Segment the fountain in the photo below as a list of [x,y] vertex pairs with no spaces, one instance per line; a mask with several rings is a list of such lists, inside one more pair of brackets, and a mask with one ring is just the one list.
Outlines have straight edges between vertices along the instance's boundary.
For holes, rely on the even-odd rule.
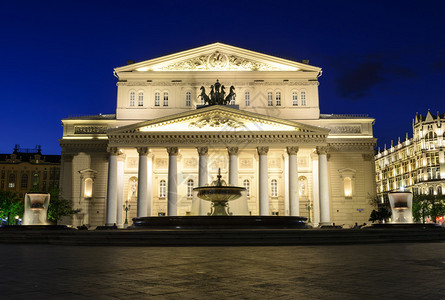
[[50,199],[50,194],[45,193],[26,193],[25,196],[24,205],[25,207],[23,225],[48,225],[48,220],[47,216],[49,203]]
[[397,224],[406,224],[413,223],[412,209],[412,205],[413,195],[410,191],[397,191],[395,192],[391,192],[388,194],[392,212],[392,222],[390,223]]
[[213,182],[211,186],[199,187],[192,189],[197,192],[197,197],[203,200],[212,202],[211,212],[208,214],[211,216],[228,216],[232,215],[227,210],[229,201],[236,200],[242,196],[242,192],[246,191],[246,189],[242,187],[231,186],[227,186],[224,180],[221,180],[221,169],[218,170],[217,180]]
[[242,200],[242,193],[247,190],[242,187],[230,186],[226,185],[219,171],[216,180],[209,186],[205,186],[194,188],[195,193],[198,198],[212,203],[211,211],[205,216],[171,216],[143,217],[133,218],[133,225],[128,229],[271,229],[306,228],[306,218],[295,216],[256,216],[242,215],[234,216],[229,211],[229,201],[238,200]]
[[373,224],[368,227],[363,228],[366,229],[371,229],[375,228],[382,229],[394,228],[401,229],[413,229],[417,228],[421,229],[430,228],[441,228],[440,224],[432,223],[414,223],[413,218],[412,212],[413,194],[409,191],[393,191],[388,193],[388,195],[392,213],[391,219],[391,223],[377,224]]

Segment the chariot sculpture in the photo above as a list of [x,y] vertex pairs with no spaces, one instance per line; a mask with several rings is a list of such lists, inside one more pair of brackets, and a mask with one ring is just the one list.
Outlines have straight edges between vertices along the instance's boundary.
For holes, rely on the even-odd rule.
[[235,95],[236,95],[234,91],[235,90],[234,85],[230,87],[229,93],[226,97],[225,86],[220,83],[218,79],[215,84],[210,87],[211,91],[210,91],[209,95],[206,94],[205,87],[201,85],[201,93],[200,95],[204,101],[206,105],[228,105]]

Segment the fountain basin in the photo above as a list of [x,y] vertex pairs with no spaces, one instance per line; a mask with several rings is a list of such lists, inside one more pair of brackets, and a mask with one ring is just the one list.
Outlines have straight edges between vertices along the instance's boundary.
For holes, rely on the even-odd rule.
[[210,229],[266,229],[302,229],[307,228],[305,222],[308,218],[293,216],[163,216],[161,217],[139,217],[133,219],[133,225],[127,228],[132,229]]
[[204,200],[208,201],[217,202],[225,202],[235,200],[241,197],[242,195],[241,193],[247,189],[242,187],[228,186],[206,186],[204,187],[200,187],[194,188],[194,191],[197,191],[197,197]]

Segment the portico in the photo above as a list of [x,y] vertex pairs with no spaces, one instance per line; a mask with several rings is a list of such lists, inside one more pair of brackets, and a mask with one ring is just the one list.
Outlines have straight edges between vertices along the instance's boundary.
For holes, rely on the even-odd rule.
[[[152,210],[153,202],[161,197],[153,198],[153,193],[157,191],[157,184],[153,182],[153,160],[148,158],[149,153],[156,152],[158,157],[168,157],[167,177],[166,214],[172,216],[178,215],[178,198],[183,196],[179,191],[188,182],[178,179],[187,175],[183,167],[178,173],[178,157],[185,151],[190,158],[198,162],[197,167],[198,186],[203,186],[209,183],[209,159],[217,157],[219,161],[224,161],[223,174],[230,185],[240,186],[239,157],[247,154],[253,157],[255,162],[250,169],[254,181],[248,184],[257,188],[249,191],[254,203],[240,203],[231,209],[234,214],[248,215],[255,212],[260,215],[269,215],[273,212],[293,216],[300,215],[300,195],[298,189],[298,152],[303,148],[305,154],[319,156],[318,149],[325,148],[328,130],[320,128],[263,116],[251,113],[247,114],[236,109],[220,106],[213,106],[174,116],[169,120],[153,120],[109,131],[109,185],[113,186],[107,194],[107,220],[111,225],[114,221],[115,209],[119,210],[116,204],[118,190],[123,190],[124,183],[116,178],[124,178],[115,166],[119,153],[128,152],[129,149],[136,149],[138,154],[138,163],[137,176],[138,180],[137,209],[137,216],[153,216],[159,213]],[[206,215],[210,209],[206,202],[192,204],[198,210],[189,210],[191,214]],[[323,189],[313,191],[311,198],[329,199],[325,185],[320,185]],[[316,180],[324,183],[327,178],[327,165],[322,163]],[[279,202],[278,196],[280,188],[287,191],[275,208],[270,203],[270,198],[275,198],[275,202]],[[259,127],[267,125],[268,131],[253,131],[245,129]],[[329,211],[329,201],[319,205],[323,212]],[[268,165],[269,153],[273,154],[271,173]],[[321,218],[322,222],[329,222],[329,213]],[[197,131],[193,125],[204,123]],[[182,129],[174,132],[174,127]],[[278,174],[278,179],[271,179]],[[202,201],[197,198],[192,201]],[[148,130],[156,127],[155,131]],[[282,209],[277,208],[281,205]]]

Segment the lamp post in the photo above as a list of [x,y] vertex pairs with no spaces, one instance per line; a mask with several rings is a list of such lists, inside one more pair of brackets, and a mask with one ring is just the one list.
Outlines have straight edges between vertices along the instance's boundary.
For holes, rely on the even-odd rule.
[[311,214],[310,214],[312,207],[312,203],[311,205],[310,199],[308,199],[308,203],[305,205],[308,211],[308,223],[311,223]]
[[128,204],[128,200],[126,200],[124,205],[123,206],[123,207],[125,211],[125,218],[124,227],[126,228],[128,225],[128,220],[127,215],[128,217],[128,211],[129,211],[131,207],[132,206]]

